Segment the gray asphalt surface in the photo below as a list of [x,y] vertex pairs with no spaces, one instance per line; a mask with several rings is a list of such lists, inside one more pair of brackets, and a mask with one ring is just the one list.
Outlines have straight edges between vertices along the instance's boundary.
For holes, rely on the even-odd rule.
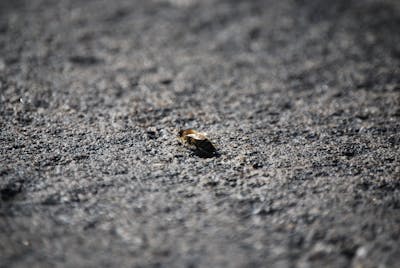
[[[0,267],[400,267],[400,2],[395,0],[335,1],[222,1],[213,0],[93,1],[8,1],[0,1]],[[179,129],[190,128],[206,132],[219,150],[220,157],[200,158],[178,143],[176,136]]]

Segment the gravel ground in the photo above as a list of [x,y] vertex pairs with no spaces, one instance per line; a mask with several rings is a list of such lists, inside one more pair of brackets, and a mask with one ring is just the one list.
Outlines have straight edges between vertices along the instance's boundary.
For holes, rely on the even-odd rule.
[[[200,0],[104,1],[3,0],[0,6],[0,267],[379,267],[400,267],[400,2],[396,0],[332,1],[313,0],[253,1]],[[176,135],[182,127],[205,131],[218,149],[219,156],[203,159],[178,143]]]

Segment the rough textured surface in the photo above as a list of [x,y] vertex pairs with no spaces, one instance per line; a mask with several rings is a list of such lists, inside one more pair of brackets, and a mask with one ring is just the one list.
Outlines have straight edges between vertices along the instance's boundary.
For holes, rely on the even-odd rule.
[[[147,1],[20,1],[0,1],[0,267],[90,266],[239,267],[269,266],[276,267],[400,267],[400,45],[400,2],[396,0],[280,1],[159,0]],[[219,149],[221,156],[203,160],[180,146],[175,137],[179,128],[189,127],[206,132]]]

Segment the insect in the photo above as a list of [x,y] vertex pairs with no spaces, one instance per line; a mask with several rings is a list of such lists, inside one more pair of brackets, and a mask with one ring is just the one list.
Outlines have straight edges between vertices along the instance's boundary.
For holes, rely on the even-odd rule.
[[181,142],[182,144],[186,145],[194,151],[198,156],[203,157],[212,157],[217,155],[217,151],[216,149],[210,140],[206,137],[205,133],[198,132],[195,130],[191,129],[188,129],[184,130],[180,130],[178,134],[178,138]]

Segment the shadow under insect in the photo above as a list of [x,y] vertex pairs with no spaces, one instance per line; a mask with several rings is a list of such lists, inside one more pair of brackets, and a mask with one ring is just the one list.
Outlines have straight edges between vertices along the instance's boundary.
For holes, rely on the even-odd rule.
[[196,131],[192,129],[188,129],[184,130],[180,130],[178,134],[178,138],[181,142],[184,145],[193,151],[194,154],[200,157],[205,158],[217,157],[220,155],[219,154],[216,149],[212,142],[208,139],[204,133],[201,133]]

